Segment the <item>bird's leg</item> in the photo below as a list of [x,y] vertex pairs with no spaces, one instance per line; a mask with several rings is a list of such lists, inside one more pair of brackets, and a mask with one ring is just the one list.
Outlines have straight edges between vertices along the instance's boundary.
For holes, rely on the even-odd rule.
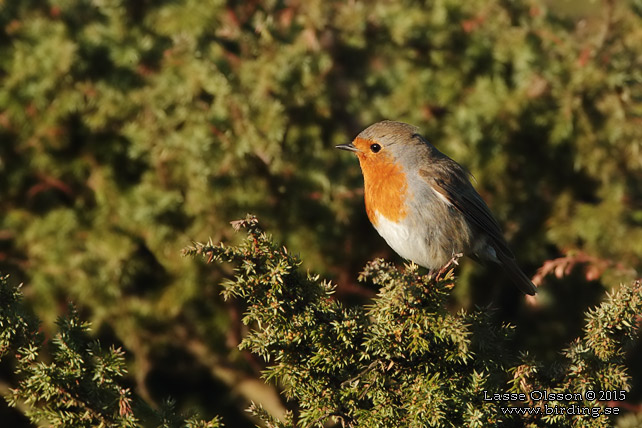
[[437,274],[435,278],[438,280],[449,270],[452,265],[459,265],[458,260],[460,259],[459,258],[463,257],[463,253],[453,253],[452,257],[449,262],[440,269]]

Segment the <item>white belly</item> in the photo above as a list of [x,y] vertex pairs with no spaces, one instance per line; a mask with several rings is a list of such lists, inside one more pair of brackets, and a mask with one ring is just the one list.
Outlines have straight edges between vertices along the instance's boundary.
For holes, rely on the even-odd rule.
[[378,232],[393,250],[402,257],[428,269],[438,269],[445,265],[451,258],[453,254],[446,254],[442,248],[436,243],[431,243],[427,235],[421,227],[416,227],[405,222],[396,223],[389,220],[377,212],[377,223],[375,227]]

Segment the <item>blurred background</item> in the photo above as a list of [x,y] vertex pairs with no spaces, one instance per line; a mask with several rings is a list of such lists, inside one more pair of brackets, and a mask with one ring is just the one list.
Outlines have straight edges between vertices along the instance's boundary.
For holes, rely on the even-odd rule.
[[[497,270],[464,262],[452,299],[453,309],[493,304],[502,319],[517,326],[515,348],[549,360],[583,331],[584,310],[600,302],[606,292],[641,275],[642,263],[642,1],[571,1],[449,0],[424,1],[232,0],[20,0],[0,0],[0,272],[25,285],[26,301],[41,321],[46,338],[56,330],[55,321],[73,301],[101,343],[119,345],[127,352],[130,387],[152,405],[172,396],[185,413],[196,411],[208,419],[219,413],[228,427],[253,427],[244,410],[252,399],[278,415],[287,406],[278,395],[278,388],[259,379],[264,362],[238,349],[243,307],[220,299],[218,282],[232,271],[230,266],[215,266],[181,257],[180,250],[195,240],[235,241],[229,222],[250,212],[257,215],[265,228],[303,259],[304,267],[339,283],[337,297],[349,304],[362,304],[377,291],[357,283],[356,276],[369,258],[382,257],[400,262],[368,222],[363,205],[362,180],[357,159],[333,147],[351,140],[363,128],[384,118],[416,124],[433,144],[473,172],[477,187],[502,225],[524,271],[542,285],[537,300],[525,300]],[[631,412],[642,412],[642,343],[628,356],[634,385],[626,405]],[[1,401],[0,419],[13,427],[30,427],[27,419]],[[13,385],[10,365],[0,364],[0,394]]]

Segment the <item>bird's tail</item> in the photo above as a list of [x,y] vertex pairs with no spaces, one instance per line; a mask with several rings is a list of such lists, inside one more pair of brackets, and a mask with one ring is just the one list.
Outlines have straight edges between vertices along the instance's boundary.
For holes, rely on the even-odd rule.
[[517,265],[515,259],[509,256],[498,254],[499,261],[504,270],[518,288],[523,292],[529,295],[534,295],[537,293],[537,289],[530,279],[527,277]]

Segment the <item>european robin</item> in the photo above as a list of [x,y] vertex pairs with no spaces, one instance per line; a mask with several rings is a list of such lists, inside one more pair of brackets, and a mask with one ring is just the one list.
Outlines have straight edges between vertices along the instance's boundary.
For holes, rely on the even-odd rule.
[[364,193],[367,216],[375,228],[393,250],[401,256],[433,271],[443,268],[457,255],[462,253],[480,262],[491,261],[500,265],[520,290],[529,295],[535,295],[536,289],[532,282],[519,268],[497,222],[486,204],[470,182],[469,175],[459,164],[438,150],[419,134],[418,128],[404,123],[386,120],[372,125],[360,133],[351,143],[338,145],[337,148],[354,152],[358,158],[364,179]]

